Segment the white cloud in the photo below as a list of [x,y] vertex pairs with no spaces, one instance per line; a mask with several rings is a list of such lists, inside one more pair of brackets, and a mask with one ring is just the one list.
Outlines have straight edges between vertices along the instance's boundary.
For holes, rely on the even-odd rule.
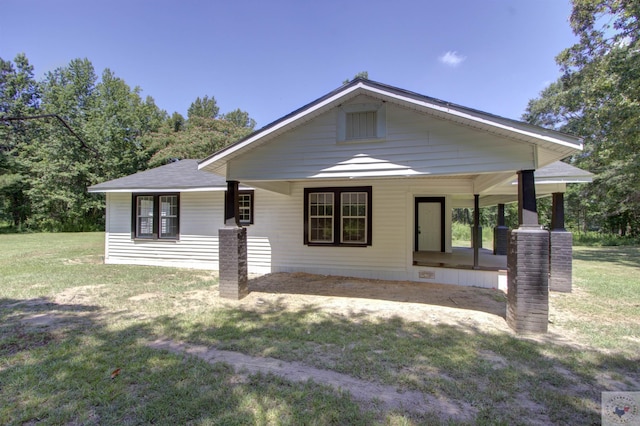
[[453,67],[456,67],[466,60],[466,57],[459,54],[455,51],[449,51],[439,57],[439,61],[446,65]]

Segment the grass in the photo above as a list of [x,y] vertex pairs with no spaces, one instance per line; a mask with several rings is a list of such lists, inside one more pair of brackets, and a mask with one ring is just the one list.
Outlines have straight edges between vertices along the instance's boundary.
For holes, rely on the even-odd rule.
[[[285,296],[259,305],[217,300],[217,280],[204,271],[102,264],[103,233],[0,235],[0,401],[0,424],[294,424],[441,424],[436,417],[399,411],[388,412],[353,400],[350,395],[310,381],[296,384],[271,375],[250,375],[243,379],[233,368],[149,348],[143,342],[161,337],[304,364],[455,401],[473,412],[472,424],[525,424],[536,421],[564,424],[591,424],[600,422],[599,393],[606,390],[640,390],[640,250],[636,247],[578,248],[574,250],[574,293],[552,295],[552,334],[545,338],[519,337],[507,331],[488,332],[469,323],[433,325],[394,317],[384,320],[354,310],[348,315],[335,315],[314,304],[290,310]],[[114,369],[121,368],[120,376],[110,379]],[[564,333],[569,339],[553,338]]]
[[[452,222],[452,247],[472,247],[472,225],[459,223],[460,222]],[[486,226],[482,228],[482,247],[491,250],[493,249],[493,228]]]

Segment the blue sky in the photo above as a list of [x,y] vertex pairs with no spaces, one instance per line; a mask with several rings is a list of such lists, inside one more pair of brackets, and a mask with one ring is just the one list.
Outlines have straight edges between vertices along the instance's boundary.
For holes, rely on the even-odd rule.
[[11,61],[18,52],[24,52],[34,66],[38,78],[75,58],[89,58],[99,74],[107,67],[131,86],[140,86],[143,96],[151,95],[161,109],[185,115],[190,103],[199,96],[215,96],[222,113],[239,107],[249,113],[261,127],[336,88],[360,71],[368,71],[370,79],[506,117],[519,119],[529,101],[560,74],[554,59],[558,52],[576,42],[567,21],[571,11],[569,0],[401,0],[337,1],[331,0],[263,1],[65,0],[3,0],[0,16],[0,57]]

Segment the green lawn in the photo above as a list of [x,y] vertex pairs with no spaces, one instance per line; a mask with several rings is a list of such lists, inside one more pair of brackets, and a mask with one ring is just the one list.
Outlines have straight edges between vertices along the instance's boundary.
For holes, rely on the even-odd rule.
[[[541,337],[519,337],[507,331],[489,333],[465,324],[436,326],[394,317],[385,321],[357,314],[338,317],[313,304],[294,311],[277,303],[260,306],[217,300],[217,280],[208,272],[167,268],[102,265],[103,233],[0,235],[0,424],[317,424],[441,424],[432,415],[385,410],[353,400],[348,394],[318,384],[289,382],[272,375],[250,375],[244,380],[228,364],[209,364],[194,357],[178,355],[149,348],[144,342],[164,338],[289,361],[348,374],[353,377],[460,402],[474,411],[472,424],[527,424],[535,420],[563,424],[597,424],[600,420],[600,392],[608,390],[640,390],[640,248],[575,248],[573,294],[552,294],[550,335]],[[120,367],[121,374],[111,380],[111,372]]]

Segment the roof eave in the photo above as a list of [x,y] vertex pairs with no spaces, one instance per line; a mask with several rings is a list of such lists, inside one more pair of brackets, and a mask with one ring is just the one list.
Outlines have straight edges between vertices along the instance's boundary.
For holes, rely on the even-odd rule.
[[363,90],[404,103],[409,103],[447,117],[455,117],[464,122],[472,123],[490,129],[497,129],[510,134],[518,135],[533,142],[539,142],[551,144],[566,157],[583,149],[582,139],[567,134],[465,107],[390,86],[364,79],[358,78],[351,82],[283,117],[273,122],[243,139],[218,151],[199,163],[197,168],[212,171],[221,169],[226,162],[238,155],[244,150],[257,141],[284,130],[292,125],[305,116],[321,110],[359,90]]

